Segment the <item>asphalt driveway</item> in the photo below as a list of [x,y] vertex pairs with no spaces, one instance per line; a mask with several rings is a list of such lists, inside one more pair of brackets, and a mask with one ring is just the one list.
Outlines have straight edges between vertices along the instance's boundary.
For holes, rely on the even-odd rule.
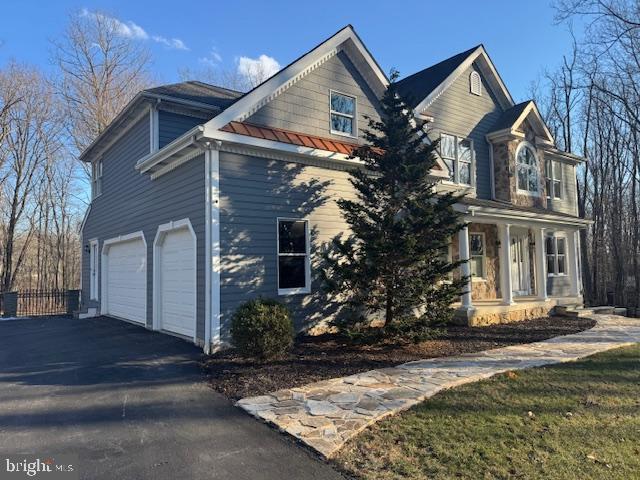
[[78,454],[81,478],[100,479],[338,479],[342,477],[331,468],[274,431],[234,407],[223,397],[209,389],[203,380],[199,366],[200,350],[184,341],[112,319],[74,320],[67,318],[43,318],[0,322],[0,456],[18,453],[43,455]]

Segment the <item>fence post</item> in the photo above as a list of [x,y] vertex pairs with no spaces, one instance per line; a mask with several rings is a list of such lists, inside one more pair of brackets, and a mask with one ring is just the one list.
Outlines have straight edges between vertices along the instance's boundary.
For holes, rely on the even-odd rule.
[[16,317],[18,308],[18,292],[5,292],[4,295],[4,310],[3,317],[7,318],[12,317]]
[[67,314],[72,314],[78,310],[79,310],[79,304],[80,290],[68,290],[67,293],[68,296],[67,301]]

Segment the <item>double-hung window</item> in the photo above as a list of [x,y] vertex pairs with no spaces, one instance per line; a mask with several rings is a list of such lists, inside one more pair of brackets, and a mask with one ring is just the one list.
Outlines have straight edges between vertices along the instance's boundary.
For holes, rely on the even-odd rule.
[[308,224],[307,220],[278,219],[277,244],[278,263],[277,267],[278,277],[278,293],[281,295],[310,292],[310,257]]
[[470,255],[470,269],[472,278],[482,279],[485,278],[485,238],[483,233],[469,233]]
[[442,133],[440,143],[440,156],[448,167],[450,175],[450,180],[455,183],[471,186],[473,179],[473,149],[471,140],[458,137],[453,135]]
[[92,198],[98,197],[102,192],[102,177],[103,169],[102,158],[92,162]]
[[352,96],[347,95],[334,91],[330,91],[330,121],[331,133],[341,135],[356,137],[356,98]]
[[554,199],[563,199],[562,182],[562,163],[548,159],[545,163],[546,190],[547,198]]
[[566,275],[566,238],[560,237],[548,236],[546,241],[547,274],[550,276],[562,276]]

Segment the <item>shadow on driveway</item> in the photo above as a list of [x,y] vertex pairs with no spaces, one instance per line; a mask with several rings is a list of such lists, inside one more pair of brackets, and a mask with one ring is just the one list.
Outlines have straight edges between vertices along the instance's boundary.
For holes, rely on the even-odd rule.
[[109,318],[81,320],[59,317],[49,317],[0,322],[0,454],[29,453],[48,455],[71,453],[78,454],[81,477],[95,479],[262,479],[342,479],[338,473],[266,426],[252,419],[234,407],[224,398],[207,387],[198,365],[202,350],[182,340]]

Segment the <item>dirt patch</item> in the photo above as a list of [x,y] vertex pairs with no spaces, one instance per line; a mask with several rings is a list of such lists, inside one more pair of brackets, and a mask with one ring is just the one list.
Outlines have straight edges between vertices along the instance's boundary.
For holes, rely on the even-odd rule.
[[325,335],[314,337],[302,336],[297,339],[291,354],[285,359],[267,362],[259,362],[241,357],[233,350],[227,350],[205,358],[204,366],[212,388],[233,400],[255,395],[259,395],[285,388],[290,388],[330,378],[345,376],[364,371],[391,366],[414,360],[462,354],[517,344],[528,343],[547,339],[551,337],[576,333],[593,327],[596,321],[586,318],[564,318],[557,317],[532,320],[522,322],[481,327],[451,326],[438,338],[415,344],[353,345],[344,338],[336,335]]

